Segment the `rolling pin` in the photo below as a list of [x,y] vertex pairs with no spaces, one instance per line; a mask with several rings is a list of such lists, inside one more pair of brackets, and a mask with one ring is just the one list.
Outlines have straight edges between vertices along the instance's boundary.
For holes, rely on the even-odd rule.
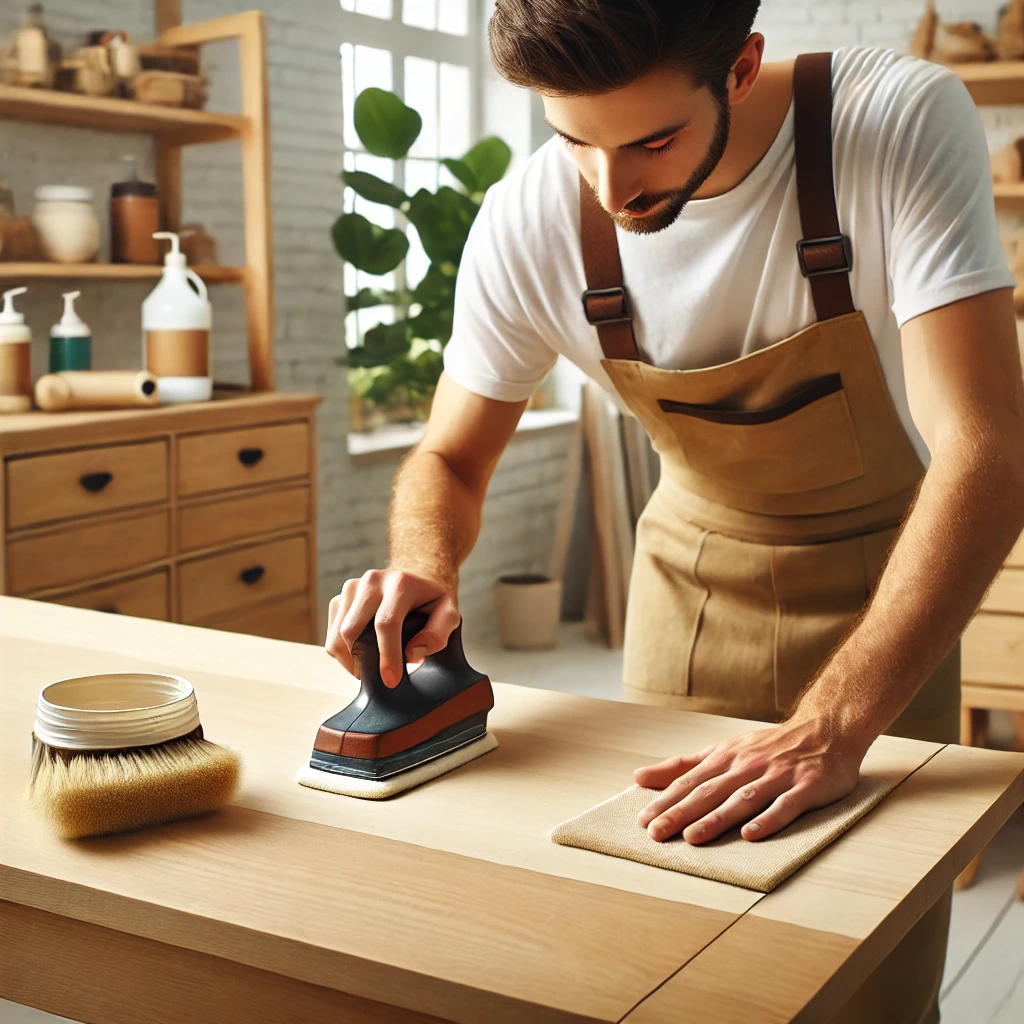
[[50,412],[61,411],[130,408],[156,405],[158,400],[157,379],[146,371],[64,371],[42,376],[35,384],[35,401],[42,410]]

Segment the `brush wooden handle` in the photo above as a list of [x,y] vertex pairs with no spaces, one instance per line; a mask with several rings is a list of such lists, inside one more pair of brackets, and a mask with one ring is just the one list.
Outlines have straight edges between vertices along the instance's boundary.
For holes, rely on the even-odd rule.
[[142,371],[64,371],[42,377],[36,382],[35,393],[36,401],[40,408],[49,412],[76,410],[126,408],[153,406],[158,402],[157,380],[152,374]]

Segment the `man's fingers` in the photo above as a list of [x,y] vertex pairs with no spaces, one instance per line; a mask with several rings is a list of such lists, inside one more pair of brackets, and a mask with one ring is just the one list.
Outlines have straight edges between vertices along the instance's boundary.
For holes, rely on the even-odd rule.
[[444,649],[452,632],[458,627],[461,617],[451,600],[443,599],[432,609],[427,623],[422,630],[411,639],[406,648],[406,662],[420,662],[426,657]]
[[798,816],[811,809],[825,805],[821,801],[815,800],[810,787],[797,785],[780,794],[766,810],[740,829],[742,838],[755,841],[769,837],[792,823]]
[[725,759],[706,758],[699,765],[671,784],[640,813],[639,822],[645,828],[662,815],[688,798],[703,787],[703,792],[707,795],[712,789],[712,782],[725,774],[730,769],[730,762]]
[[664,789],[677,779],[693,769],[698,765],[714,750],[714,745],[692,756],[675,756],[656,764],[639,768],[634,771],[634,781],[641,787],[653,789]]
[[726,801],[685,828],[682,834],[685,841],[695,845],[712,841],[731,829],[749,820],[765,810],[787,787],[786,780],[763,776],[736,789]]
[[665,808],[648,821],[648,833],[657,841],[663,841],[676,835],[697,821],[713,812],[727,802],[736,790],[747,785],[756,778],[756,772],[748,769],[744,772],[728,771],[707,779],[694,786],[672,805]]
[[358,667],[354,663],[350,650],[341,634],[341,627],[350,607],[358,585],[358,580],[347,580],[340,593],[330,601],[325,648],[350,674],[358,674]]
[[350,652],[354,644],[367,625],[377,613],[383,596],[383,571],[371,570],[363,575],[358,581],[349,581],[355,583],[351,601],[339,627],[339,639]]

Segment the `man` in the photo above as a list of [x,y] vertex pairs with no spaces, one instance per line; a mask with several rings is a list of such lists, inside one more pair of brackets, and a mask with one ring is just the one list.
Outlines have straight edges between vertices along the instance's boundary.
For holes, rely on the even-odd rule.
[[[348,582],[331,607],[327,648],[349,669],[353,639],[375,614],[385,676],[441,647],[458,622],[457,571],[476,540],[487,482],[532,392],[561,352],[612,392],[645,424],[662,459],[662,482],[640,522],[627,619],[624,683],[630,698],[779,723],[635,772],[637,783],[663,791],[640,818],[654,838],[706,842],[735,825],[753,842],[851,791],[868,745],[883,731],[947,742],[958,740],[959,637],[1024,524],[1024,400],[1008,269],[996,230],[985,137],[966,89],[945,69],[888,52],[856,49],[763,65],[764,38],[750,33],[760,0],[498,0],[489,30],[493,61],[507,79],[539,91],[555,138],[488,194],[462,259],[454,331],[426,435],[397,476],[391,515],[391,567]],[[927,913],[837,1019],[934,1022],[949,911],[948,893]],[[407,611],[431,608],[429,625],[401,651],[398,628]]]

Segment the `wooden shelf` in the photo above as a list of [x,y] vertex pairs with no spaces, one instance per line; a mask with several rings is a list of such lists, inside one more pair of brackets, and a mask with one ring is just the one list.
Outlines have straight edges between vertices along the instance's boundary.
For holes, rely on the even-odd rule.
[[[156,280],[162,275],[163,266],[94,263],[88,264],[77,264],[0,262],[0,281],[19,280],[97,280],[130,281]],[[244,282],[246,275],[246,267],[197,266],[191,268],[208,284]]]
[[117,98],[95,98],[53,90],[24,88],[0,85],[0,119],[48,123],[118,132],[149,133],[171,136],[177,144],[209,142],[241,137],[247,126],[247,118],[239,115],[164,107]]
[[977,105],[1006,105],[1024,103],[1024,61],[994,61],[981,63],[955,64],[949,66],[964,82]]
[[997,183],[993,186],[996,203],[1000,206],[1007,207],[1024,208],[1024,182],[1020,183]]

